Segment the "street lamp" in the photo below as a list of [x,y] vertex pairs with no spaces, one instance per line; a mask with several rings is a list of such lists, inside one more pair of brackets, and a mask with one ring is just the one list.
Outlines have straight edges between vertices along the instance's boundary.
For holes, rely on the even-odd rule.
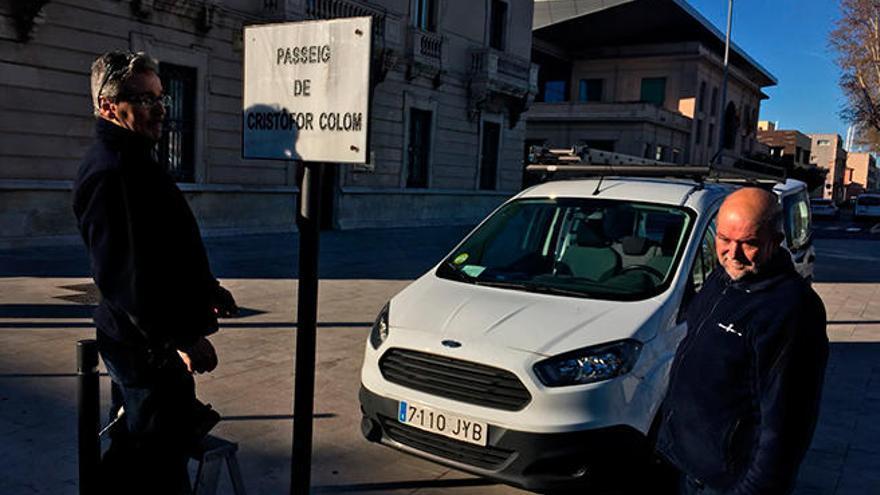
[[728,0],[728,10],[726,36],[723,69],[723,75],[721,99],[721,106],[719,114],[720,118],[719,131],[719,138],[717,142],[717,151],[713,157],[712,164],[716,163],[720,160],[724,147],[725,125],[726,123],[727,89],[729,73],[729,57],[732,19],[732,12],[733,0]]

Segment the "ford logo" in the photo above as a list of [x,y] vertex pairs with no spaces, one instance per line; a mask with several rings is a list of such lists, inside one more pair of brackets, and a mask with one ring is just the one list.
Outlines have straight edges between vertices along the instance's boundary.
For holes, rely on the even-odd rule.
[[457,348],[461,347],[462,343],[452,340],[443,340],[441,343],[443,346],[451,348]]

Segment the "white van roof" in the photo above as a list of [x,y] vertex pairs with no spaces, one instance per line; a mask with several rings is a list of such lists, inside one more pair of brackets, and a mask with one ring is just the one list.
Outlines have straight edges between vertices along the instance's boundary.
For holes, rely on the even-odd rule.
[[[547,197],[595,198],[646,202],[681,206],[697,198],[723,196],[735,188],[727,184],[705,183],[701,185],[695,181],[684,179],[607,177],[601,180],[597,179],[559,180],[537,185],[520,193],[517,198]],[[599,185],[599,194],[593,194]]]

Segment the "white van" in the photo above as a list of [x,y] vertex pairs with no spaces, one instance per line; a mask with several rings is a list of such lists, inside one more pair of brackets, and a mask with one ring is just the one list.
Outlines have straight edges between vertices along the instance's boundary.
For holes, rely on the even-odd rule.
[[880,194],[872,193],[863,193],[856,198],[853,212],[855,220],[880,219]]
[[[524,191],[502,205],[465,238],[446,258],[391,299],[377,317],[366,346],[361,378],[362,431],[367,439],[450,466],[534,491],[573,490],[597,484],[618,468],[632,467],[648,449],[647,435],[666,388],[669,368],[679,341],[685,335],[684,309],[716,264],[714,219],[721,202],[734,186],[672,179],[606,178],[549,182]],[[787,212],[796,212],[797,220],[786,221],[793,246],[807,253],[809,206],[800,207],[803,184],[787,183],[776,189]]]

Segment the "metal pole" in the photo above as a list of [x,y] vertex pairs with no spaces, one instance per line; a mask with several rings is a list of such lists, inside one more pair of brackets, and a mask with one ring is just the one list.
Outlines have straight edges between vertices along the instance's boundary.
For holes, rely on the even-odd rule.
[[319,213],[322,165],[307,162],[303,167],[303,176],[300,185],[300,199],[297,214],[297,223],[299,231],[299,271],[296,343],[294,406],[293,450],[291,460],[291,495],[308,495],[310,488],[311,454],[312,446],[316,345],[317,306],[318,294]]
[[90,495],[97,492],[98,466],[100,458],[100,439],[98,433],[100,428],[98,354],[96,341],[91,339],[77,341],[77,396],[78,418],[78,449],[79,491],[80,495]]
[[726,111],[727,101],[726,103],[729,72],[729,57],[732,19],[732,10],[733,0],[728,0],[728,9],[726,38],[725,45],[723,79],[722,83],[721,106],[719,114],[720,118],[719,131],[719,135],[717,151],[713,159],[713,164],[717,162],[720,158],[724,148],[725,124]]

